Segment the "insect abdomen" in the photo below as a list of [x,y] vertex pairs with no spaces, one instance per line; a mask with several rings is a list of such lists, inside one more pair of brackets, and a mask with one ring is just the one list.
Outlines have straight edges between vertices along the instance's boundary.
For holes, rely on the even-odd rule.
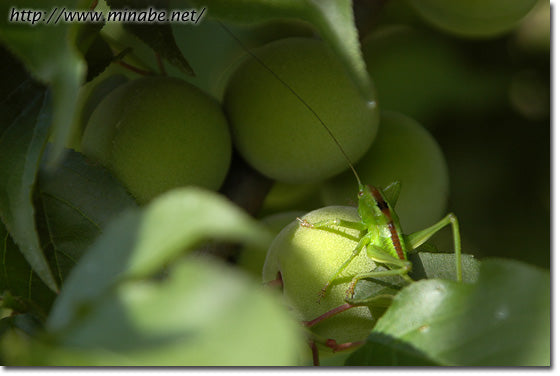
[[388,228],[389,234],[390,244],[383,244],[386,246],[390,246],[390,249],[395,252],[394,256],[395,256],[402,260],[406,260],[406,256],[403,247],[403,240],[400,231],[395,224],[395,222],[390,207],[377,188],[370,186],[368,186],[373,196],[376,201],[377,206],[385,217],[387,223],[384,225]]

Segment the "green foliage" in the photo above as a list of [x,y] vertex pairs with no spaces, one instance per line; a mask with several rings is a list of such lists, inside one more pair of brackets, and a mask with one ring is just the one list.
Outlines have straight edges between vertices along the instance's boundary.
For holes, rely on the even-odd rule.
[[[313,0],[100,0],[26,0],[0,3],[0,301],[0,363],[10,366],[293,366],[317,364],[335,366],[550,366],[551,336],[549,252],[550,210],[548,158],[550,51],[549,4],[543,0],[492,1],[398,0],[387,1]],[[255,116],[274,146],[283,142],[296,150],[275,155],[277,164],[299,154],[285,169],[296,170],[318,153],[311,145],[317,140],[331,155],[319,158],[319,169],[333,168],[331,160],[344,157],[328,133],[337,117],[349,110],[334,138],[350,156],[356,151],[344,144],[346,134],[368,139],[357,120],[349,120],[357,105],[368,100],[385,115],[374,141],[368,154],[354,166],[364,184],[382,185],[402,179],[402,200],[395,210],[410,227],[429,226],[449,205],[461,224],[463,282],[456,282],[455,255],[439,251],[449,249],[449,230],[408,256],[412,266],[410,283],[397,274],[358,280],[353,295],[346,293],[349,281],[359,272],[389,271],[362,251],[319,304],[318,295],[327,280],[348,257],[360,235],[352,232],[306,231],[295,218],[321,206],[327,195],[329,204],[351,205],[356,199],[356,180],[348,171],[330,180],[297,185],[273,181],[250,168],[239,150],[235,150],[223,185],[213,191],[195,186],[181,186],[137,204],[122,177],[80,153],[84,126],[117,87],[149,74],[156,83],[166,75],[186,81],[219,101],[242,61],[260,67],[258,47],[281,38],[301,37],[320,39],[356,94],[351,97],[329,74],[308,81],[309,92],[299,98],[301,83],[319,71],[323,61],[308,63],[300,51],[266,63],[258,79],[263,91],[238,106],[241,114],[263,109],[262,99],[272,96],[272,109]],[[165,172],[155,157],[166,152],[172,139],[186,153],[195,150],[165,130],[165,119],[178,120],[171,111],[155,112],[152,99],[135,110],[136,120],[150,119],[147,147],[124,144],[133,174],[159,182],[201,169],[200,174],[216,174],[215,168],[204,167],[198,151],[194,163],[177,163]],[[57,18],[61,11],[90,10],[159,8],[206,9],[200,25],[93,23],[61,22],[57,24],[9,22],[11,8],[40,10]],[[272,89],[288,85],[290,100],[314,121],[304,124]],[[208,118],[194,126],[188,113],[176,124],[196,127],[189,142],[203,144],[197,134],[208,133]],[[157,100],[186,109],[185,96],[164,90]],[[293,79],[280,71],[295,62],[311,73]],[[215,157],[231,156],[229,147],[205,147]],[[295,128],[274,125],[281,112]],[[345,208],[343,218],[360,220],[354,208]],[[328,106],[320,122],[309,113]],[[252,132],[247,139],[257,148],[264,146]],[[148,162],[156,166],[153,175],[142,171]],[[240,84],[236,93],[240,99],[249,89]],[[284,142],[273,134],[278,131],[289,134]],[[418,132],[399,131],[403,122]],[[110,108],[121,108],[119,100],[110,100]],[[300,241],[292,250],[282,243]],[[326,310],[343,310],[322,318]],[[391,205],[396,195],[386,194]]]
[[347,361],[347,365],[408,365],[413,357],[425,365],[429,360],[441,365],[470,366],[541,366],[550,365],[550,276],[544,271],[512,260],[488,260],[482,263],[479,280],[472,284],[461,284],[456,282],[433,279],[416,283],[402,290],[386,313],[377,323],[365,346],[357,351]]
[[[57,286],[39,243],[39,239],[35,226],[34,215],[35,211],[32,201],[32,188],[36,178],[42,151],[47,141],[49,116],[50,107],[48,98],[44,93],[33,90],[29,94],[29,100],[20,111],[17,117],[9,119],[0,139],[0,150],[2,150],[2,162],[0,166],[0,181],[2,193],[0,197],[0,216],[12,237],[35,272],[53,291],[57,291]],[[27,84],[25,80],[18,90],[26,90]]]
[[167,366],[171,365],[210,366],[250,366],[297,365],[298,350],[301,344],[299,329],[279,304],[256,284],[250,283],[246,276],[206,260],[191,260],[176,264],[162,280],[122,281],[93,301],[91,306],[82,306],[78,317],[71,317],[67,327],[51,334],[48,341],[27,343],[18,349],[4,349],[15,364],[52,365],[72,365]]
[[[0,18],[0,40],[17,56],[24,62],[26,67],[36,79],[49,85],[52,93],[53,121],[56,125],[52,131],[55,144],[55,148],[51,157],[53,162],[61,159],[64,146],[72,133],[71,125],[76,112],[76,101],[78,90],[84,79],[85,73],[85,66],[83,58],[78,52],[75,45],[77,32],[81,25],[62,22],[55,27],[42,23],[30,27],[26,24],[9,22],[8,16],[13,5],[8,2],[3,2],[0,6],[0,13],[5,16]],[[63,7],[67,9],[75,9],[84,4],[85,0],[51,0],[45,1],[26,0],[18,2],[17,7],[21,9],[44,9],[49,11]]]
[[62,284],[68,273],[115,215],[128,208],[135,207],[136,203],[117,180],[105,169],[86,160],[84,156],[74,151],[67,151],[65,159],[55,170],[49,169],[43,164],[39,174],[36,191],[36,205],[39,209],[38,224],[43,246],[48,253],[48,257],[59,284]]
[[226,0],[195,0],[191,2],[199,6],[208,6],[213,16],[219,19],[247,22],[253,22],[276,18],[294,18],[309,22],[315,26],[323,38],[327,42],[344,64],[348,73],[366,100],[373,100],[374,91],[366,70],[361,54],[357,31],[353,19],[352,4],[351,0],[327,0],[318,2],[310,0],[249,0],[238,2],[234,2]]
[[[47,331],[43,339],[24,342],[15,350],[5,341],[7,357],[17,364],[52,365],[86,365],[296,365],[301,340],[298,326],[268,292],[243,274],[209,259],[193,257],[175,262],[168,269],[164,267],[207,237],[226,239],[245,239],[251,243],[266,243],[270,240],[267,232],[237,208],[218,196],[198,189],[185,189],[168,193],[144,209],[130,209],[118,217],[98,239],[73,270],[55,303],[46,325]],[[219,226],[215,227],[214,217],[223,219]],[[194,206],[200,215],[187,209]],[[105,357],[107,349],[114,355]]]
[[[171,25],[167,23],[145,24],[130,24],[125,24],[126,29],[141,40],[163,58],[181,70],[185,74],[193,76],[194,72],[193,70],[177,45],[173,33]],[[145,9],[149,7],[153,7],[157,9],[169,9],[169,0],[107,0],[107,4],[113,9]]]

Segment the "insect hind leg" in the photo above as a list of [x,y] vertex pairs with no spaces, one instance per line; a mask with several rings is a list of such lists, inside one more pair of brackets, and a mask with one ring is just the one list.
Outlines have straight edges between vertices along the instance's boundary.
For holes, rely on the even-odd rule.
[[456,263],[456,269],[457,281],[462,282],[461,246],[458,218],[452,213],[448,213],[445,217],[435,224],[423,230],[418,231],[409,235],[406,237],[412,249],[416,248],[423,244],[428,240],[436,233],[446,226],[451,225],[453,234],[454,248]]

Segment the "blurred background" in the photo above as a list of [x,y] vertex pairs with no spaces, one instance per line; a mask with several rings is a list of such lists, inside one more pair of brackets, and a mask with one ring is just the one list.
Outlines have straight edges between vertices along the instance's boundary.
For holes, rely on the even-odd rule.
[[[427,127],[440,145],[447,160],[450,176],[449,209],[459,217],[465,251],[481,257],[499,256],[518,259],[538,266],[549,267],[550,259],[550,149],[551,142],[550,109],[550,7],[549,1],[540,1],[512,32],[488,39],[468,39],[451,36],[434,30],[416,18],[404,1],[389,1],[379,22],[388,24],[405,23],[412,26],[419,32],[434,33],[431,46],[440,50],[431,52],[426,48],[419,48],[413,58],[411,49],[402,49],[403,57],[420,63],[410,65],[410,74],[399,81],[395,68],[397,87],[390,88],[389,83],[376,81],[380,97],[387,91],[390,99],[386,106],[410,115]],[[427,103],[421,106],[415,98]]]

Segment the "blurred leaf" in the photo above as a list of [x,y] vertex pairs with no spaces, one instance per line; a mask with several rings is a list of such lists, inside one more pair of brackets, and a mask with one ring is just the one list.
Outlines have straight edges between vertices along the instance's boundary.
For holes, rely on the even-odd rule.
[[79,9],[79,5],[90,2],[83,0],[20,0],[15,8],[11,2],[0,2],[0,13],[4,15],[0,20],[0,39],[24,64],[34,77],[43,82],[50,85],[52,93],[53,114],[52,121],[53,126],[52,135],[55,146],[52,156],[51,162],[57,162],[62,155],[63,149],[71,134],[77,96],[85,71],[85,64],[75,45],[75,40],[79,23],[60,22],[55,25],[48,24],[41,22],[32,26],[28,23],[22,22],[10,22],[9,18],[12,9],[31,9],[45,11],[49,16],[44,15],[47,19],[51,16],[51,24],[58,18],[62,9]]
[[50,253],[51,265],[57,276],[58,280],[61,284],[70,270],[80,258],[85,251],[94,241],[110,220],[125,209],[136,206],[135,202],[118,181],[104,168],[87,160],[83,155],[73,151],[68,151],[62,163],[53,171],[44,167],[40,171],[37,190],[43,219],[45,223],[43,234],[44,242],[52,248]]
[[13,345],[5,341],[3,347],[8,356],[7,363],[15,365],[61,365],[180,366],[268,366],[297,365],[298,355],[304,342],[299,324],[292,319],[282,306],[279,300],[274,299],[258,284],[252,283],[250,279],[231,268],[205,260],[192,260],[176,265],[170,272],[169,276],[160,281],[130,281],[122,284],[99,299],[92,308],[70,327],[58,333],[50,333],[49,337],[58,345],[37,342],[12,349]]
[[[125,23],[125,28],[141,40],[162,57],[188,75],[193,76],[194,72],[179,48],[176,43],[170,23],[149,23],[145,24],[137,23]],[[107,4],[113,9],[122,9],[126,8],[133,9],[145,9],[149,7],[153,7],[157,9],[169,9],[169,0],[106,0]]]
[[354,18],[351,0],[278,0],[274,1],[266,0],[248,0],[235,2],[228,0],[194,0],[190,2],[200,7],[208,7],[209,17],[225,20],[247,22],[261,22],[268,19],[281,18],[295,18],[312,23],[318,30],[323,38],[341,59],[349,75],[360,90],[366,100],[372,101],[374,97],[374,90],[362,58],[358,34],[354,24]]
[[46,97],[40,91],[28,90],[25,82],[15,91],[23,90],[30,95],[24,107],[20,109],[20,114],[4,130],[0,139],[0,192],[0,216],[6,227],[26,259],[37,274],[53,291],[57,290],[56,283],[40,246],[34,218],[34,208],[32,202],[32,191],[42,152],[47,139],[50,120],[50,106]]
[[101,295],[120,282],[133,278],[145,277],[161,271],[164,266],[187,250],[207,239],[215,239],[235,241],[243,241],[256,244],[268,244],[271,235],[264,227],[226,199],[215,193],[194,187],[172,190],[154,200],[142,210],[129,209],[116,219],[97,240],[72,271],[49,317],[49,326],[54,329],[59,328],[72,320],[84,305],[92,304]]
[[141,210],[137,208],[127,210],[117,217],[115,221],[107,227],[103,233],[87,251],[73,269],[67,278],[65,284],[54,305],[49,316],[47,324],[51,329],[58,329],[66,325],[75,318],[79,316],[84,307],[94,304],[95,300],[104,294],[125,277],[128,261],[134,250],[139,228],[141,224]]
[[[244,241],[251,244],[266,246],[272,241],[272,236],[263,225],[256,221],[225,198],[210,191],[193,187],[188,189],[172,191],[162,196],[144,212],[138,238],[133,256],[129,261],[128,272],[131,275],[145,276],[155,272],[168,262],[177,256],[187,247],[191,247],[209,238],[236,241]],[[160,249],[156,253],[153,249]]]
[[14,345],[11,341],[13,339],[19,340],[20,338],[27,337],[34,334],[42,328],[41,322],[36,317],[31,314],[15,314],[15,315],[4,317],[0,319],[0,364],[6,365],[5,352],[2,348],[2,343],[10,343],[10,347]]
[[479,280],[474,285],[435,279],[417,282],[405,288],[396,296],[392,305],[377,323],[365,346],[357,350],[354,356],[363,359],[369,351],[374,352],[378,336],[391,337],[385,343],[395,347],[396,351],[404,345],[419,351],[438,363],[444,365],[475,366],[550,366],[550,277],[548,273],[532,266],[511,260],[490,260],[482,262]]
[[0,338],[8,329],[13,328],[18,329],[29,335],[32,335],[39,331],[42,327],[41,322],[32,314],[27,313],[25,314],[18,314],[3,318],[0,321]]

